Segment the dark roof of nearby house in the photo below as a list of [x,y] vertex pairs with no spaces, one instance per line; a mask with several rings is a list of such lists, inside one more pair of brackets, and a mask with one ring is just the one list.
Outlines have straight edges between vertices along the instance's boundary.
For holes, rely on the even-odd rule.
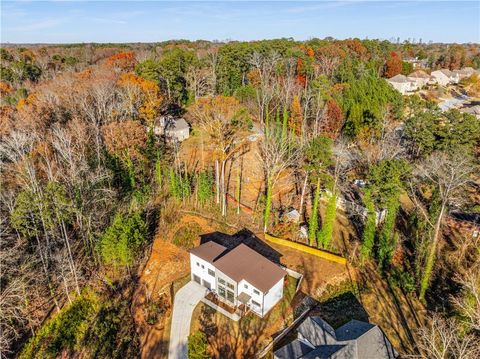
[[216,258],[217,259],[227,248],[212,241],[203,244],[190,250],[190,253],[212,264]]
[[297,330],[303,337],[315,346],[318,346],[328,344],[332,344],[336,342],[336,335],[334,329],[326,322],[321,318],[317,316],[311,316],[304,320],[299,326]]
[[367,332],[375,326],[375,325],[369,323],[356,320],[351,320],[351,321],[342,326],[335,331],[337,340],[342,341],[352,340],[356,339]]
[[242,243],[216,260],[214,264],[216,268],[238,283],[243,279],[264,293],[269,290],[272,286],[278,282],[286,275],[286,271],[246,245]]
[[308,317],[298,328],[298,333],[301,334],[302,338],[315,347],[307,353],[300,357],[283,357],[276,355],[281,352],[281,348],[275,352],[275,358],[328,359],[333,357],[336,359],[393,359],[398,355],[385,335],[378,326],[368,323],[355,320],[352,320],[334,331],[332,327],[319,317]]
[[305,355],[315,349],[306,344],[302,341],[296,338],[295,340],[279,349],[275,353],[275,359],[293,359],[304,358]]
[[355,343],[348,343],[346,344],[323,345],[316,348],[300,358],[303,359],[331,359],[333,354],[335,354],[334,359],[350,359],[355,358],[356,352],[356,347]]
[[356,342],[357,357],[360,358],[377,359],[381,359],[385,358],[390,359],[396,358],[397,354],[383,332],[378,326],[365,322],[354,320],[352,320],[336,330],[337,338],[340,341]]

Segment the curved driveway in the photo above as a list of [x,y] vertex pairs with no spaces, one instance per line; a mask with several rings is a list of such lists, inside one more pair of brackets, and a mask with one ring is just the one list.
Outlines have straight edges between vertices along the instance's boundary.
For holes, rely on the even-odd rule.
[[187,359],[187,343],[190,332],[190,326],[192,313],[194,309],[207,292],[206,288],[193,281],[190,281],[177,292],[174,299],[174,304],[171,324],[171,328],[168,359]]

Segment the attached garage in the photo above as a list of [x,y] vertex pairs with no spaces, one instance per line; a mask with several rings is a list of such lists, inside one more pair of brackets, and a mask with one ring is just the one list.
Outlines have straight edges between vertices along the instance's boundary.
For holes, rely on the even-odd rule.
[[201,280],[199,276],[194,274],[193,275],[193,280],[199,284],[201,284]]
[[211,289],[211,283],[207,281],[203,280],[203,286],[209,289]]

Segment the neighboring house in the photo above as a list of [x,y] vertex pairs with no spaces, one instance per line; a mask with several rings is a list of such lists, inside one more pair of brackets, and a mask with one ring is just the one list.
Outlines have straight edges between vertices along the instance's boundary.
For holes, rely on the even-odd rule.
[[476,73],[475,69],[474,69],[471,67],[466,67],[459,70],[454,70],[453,72],[457,74],[458,74],[459,78],[462,79],[467,78],[471,76]]
[[460,108],[459,111],[463,113],[467,113],[476,116],[477,119],[480,119],[480,105],[476,105],[472,106],[469,106]]
[[385,335],[379,327],[369,323],[353,320],[335,330],[326,322],[316,315],[315,317],[309,317],[299,325],[297,331],[299,336],[294,341],[274,352],[274,359],[392,359],[397,357],[398,355]]
[[168,140],[173,141],[183,141],[189,137],[190,128],[187,122],[182,118],[174,118],[170,116],[161,116],[155,121],[154,130],[155,135],[164,135]]
[[408,75],[407,79],[413,82],[417,88],[422,88],[427,85],[430,79],[430,75],[428,75],[425,71],[419,70],[417,70]]
[[411,58],[405,59],[402,61],[409,63],[411,63],[414,70],[415,69],[426,68],[428,64],[428,61],[425,59],[418,59],[418,57],[414,57],[416,58]]
[[212,240],[190,250],[191,279],[206,287],[216,294],[219,300],[234,308],[238,307],[243,310],[250,309],[262,318],[277,303],[283,298],[284,279],[286,275],[286,271],[243,243],[230,250]]
[[455,73],[447,69],[440,69],[442,70],[437,70],[432,72],[431,75],[431,83],[436,83],[442,86],[446,86],[446,85],[454,83],[458,83],[460,79],[458,73]]
[[387,80],[391,85],[393,87],[402,94],[404,95],[410,92],[417,90],[417,88],[416,84],[405,76],[400,74],[397,75]]

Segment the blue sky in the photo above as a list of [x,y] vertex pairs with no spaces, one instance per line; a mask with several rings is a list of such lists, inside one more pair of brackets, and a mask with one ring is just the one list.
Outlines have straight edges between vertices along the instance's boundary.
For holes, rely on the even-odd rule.
[[352,37],[389,39],[396,38],[440,42],[480,42],[480,1],[275,1],[252,2],[248,1],[217,1],[211,2],[161,1],[7,1],[1,0],[1,42],[22,43],[123,42],[153,42],[171,39],[250,40],[286,37],[292,37],[298,40],[330,36],[340,39]]

